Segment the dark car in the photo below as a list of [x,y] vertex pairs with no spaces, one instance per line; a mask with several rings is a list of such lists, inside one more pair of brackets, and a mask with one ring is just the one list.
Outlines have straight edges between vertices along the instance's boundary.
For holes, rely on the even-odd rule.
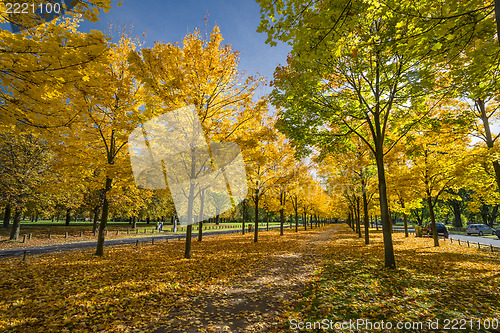
[[498,239],[499,238],[500,240],[500,228],[498,228],[495,233]]
[[[436,222],[436,228],[438,235],[439,236],[443,235],[446,239],[447,238],[449,237],[449,233],[446,227],[443,223]],[[422,234],[425,235],[431,236],[432,235],[432,231],[431,224],[430,222],[424,225],[422,229]]]

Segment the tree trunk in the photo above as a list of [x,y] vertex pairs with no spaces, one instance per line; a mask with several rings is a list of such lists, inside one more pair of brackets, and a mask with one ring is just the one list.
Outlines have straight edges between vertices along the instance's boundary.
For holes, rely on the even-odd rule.
[[203,221],[201,221],[199,222],[198,237],[198,241],[200,242],[202,241],[203,231]]
[[112,181],[113,179],[107,176],[106,179],[104,196],[103,197],[103,201],[101,221],[100,221],[98,238],[97,242],[97,246],[95,255],[99,256],[103,256],[103,250],[105,238],[105,231],[107,223],[109,207],[108,194],[111,189]]
[[266,230],[269,231],[269,213],[266,209]]
[[495,221],[498,214],[499,205],[495,205],[492,209],[492,212],[488,219],[488,224],[492,229],[493,227],[493,222]]
[[203,233],[203,219],[204,201],[204,190],[203,192],[202,190],[200,199],[201,199],[200,205],[200,209],[199,220],[200,220],[198,228],[198,241],[200,242],[202,241]]
[[356,199],[356,206],[357,204],[356,210],[357,214],[356,215],[356,225],[358,236],[360,239],[362,236],[360,222],[360,212],[361,214],[360,207],[360,199],[358,196]]
[[304,231],[307,231],[307,216],[305,211],[303,212],[304,226]]
[[185,257],[186,259],[190,259],[191,257],[191,244],[192,228],[192,224],[189,224],[186,229],[186,234],[185,253]]
[[299,232],[299,207],[297,205],[297,198],[295,198],[295,232]]
[[391,224],[389,218],[389,211],[386,188],[385,169],[383,155],[382,142],[379,142],[375,154],[377,165],[379,196],[380,212],[381,210],[382,229],[384,246],[384,251],[385,267],[392,268],[396,268],[396,263],[394,253],[391,230]]
[[66,211],[65,224],[67,226],[71,225],[70,224],[71,214],[70,215],[71,211],[71,210],[69,207]]
[[245,233],[245,223],[246,207],[246,200],[245,198],[242,202],[242,235],[246,234]]
[[284,213],[284,209],[286,197],[286,193],[282,188],[280,191],[280,236],[283,236],[284,234],[284,222],[285,224],[284,218],[285,220]]
[[362,181],[362,194],[363,202],[364,220],[364,224],[365,244],[369,246],[369,229],[368,202],[366,192],[366,187],[364,181]]
[[392,213],[389,209],[389,215],[390,227],[390,231],[392,235],[393,232],[393,224],[394,222],[392,217]]
[[137,217],[134,216],[131,218],[132,222],[132,228],[135,229],[137,228]]
[[100,206],[96,206],[93,211],[94,215],[93,220],[93,226],[92,230],[94,234],[97,233],[98,229],[99,212],[101,207]]
[[[490,128],[489,119],[486,112],[485,102],[478,98],[475,102],[481,116],[481,118],[485,132],[485,138],[488,149],[490,150],[494,147],[494,143]],[[497,185],[497,189],[500,190],[500,164],[498,160],[492,162],[496,178]]]
[[435,247],[439,247],[439,241],[436,228],[434,212],[432,203],[432,199],[429,193],[427,193],[427,202],[429,207],[431,222],[431,229],[433,234],[434,244]]
[[20,223],[22,211],[18,208],[17,207],[14,214],[14,218],[13,222],[10,236],[10,240],[16,240],[16,242],[19,238],[20,228]]
[[254,242],[257,242],[258,240],[258,220],[259,216],[258,216],[259,198],[259,191],[257,188],[255,191],[254,204],[255,202],[255,223],[254,228],[255,226],[254,235]]
[[[405,236],[405,237],[409,237],[408,230],[407,220],[407,216],[406,213],[403,213],[404,224]],[[405,203],[404,200],[401,199],[401,206],[403,209],[403,211],[405,207]]]
[[405,237],[409,237],[408,228],[407,220],[407,216],[406,214],[402,215],[404,216],[404,223]]
[[284,210],[281,206],[280,211],[280,236],[283,236],[284,234]]
[[8,228],[10,223],[11,215],[11,204],[9,203],[7,203],[4,214],[3,225],[4,228]]
[[452,208],[454,216],[454,219],[453,226],[457,228],[461,228],[464,226],[463,225],[461,217],[461,213],[462,209],[461,210],[460,203],[456,201],[458,200],[451,200],[450,205]]

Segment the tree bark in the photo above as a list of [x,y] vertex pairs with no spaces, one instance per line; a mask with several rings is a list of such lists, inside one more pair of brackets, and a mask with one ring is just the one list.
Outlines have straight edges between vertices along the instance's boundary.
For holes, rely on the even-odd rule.
[[242,202],[242,235],[246,234],[245,233],[245,223],[246,207],[246,200],[245,198]]
[[[254,231],[254,242],[258,242],[258,221],[259,215],[258,217],[259,198],[259,191],[257,188],[255,191],[254,204],[255,202],[255,222],[254,226],[255,230]],[[257,183],[258,185],[258,182]]]
[[366,185],[363,179],[362,182],[362,194],[363,202],[364,220],[364,224],[365,244],[369,246],[369,223],[368,202],[366,192]]
[[495,205],[492,209],[492,212],[488,219],[488,224],[492,229],[493,227],[493,222],[495,221],[498,214],[498,211],[499,205]]
[[202,241],[203,233],[203,221],[201,221],[199,222],[198,237],[198,241],[200,242]]
[[358,197],[356,197],[356,206],[357,204],[356,211],[356,227],[359,239],[360,238],[362,237],[360,221],[361,220],[360,215],[361,211],[360,210],[360,198]]
[[304,225],[304,231],[307,231],[307,216],[305,211],[304,209],[303,215],[304,223],[303,221]]
[[266,230],[269,231],[269,213],[266,208]]
[[463,225],[461,217],[461,213],[462,209],[461,210],[460,203],[456,200],[450,200],[449,203],[452,209],[454,216],[453,226],[459,228],[463,227]]
[[[485,138],[488,149],[491,150],[494,146],[494,142],[493,140],[489,123],[489,118],[486,113],[486,109],[484,100],[478,98],[475,102],[478,109],[480,113],[481,118],[485,132]],[[500,164],[498,160],[492,162],[496,178],[497,186],[500,191]]]
[[11,204],[9,203],[7,203],[4,214],[3,225],[4,228],[8,228],[10,224],[11,214]]
[[[409,237],[408,230],[407,217],[406,213],[403,213],[404,224],[405,236],[405,237]],[[405,204],[404,200],[401,199],[401,206],[404,211],[405,208]]]
[[101,221],[100,221],[98,238],[97,242],[97,246],[95,255],[99,256],[103,256],[103,250],[105,238],[105,231],[107,223],[109,207],[108,194],[111,189],[113,179],[107,176],[106,179],[104,196],[103,197],[103,201]]
[[190,259],[191,257],[191,244],[192,228],[192,224],[191,224],[187,226],[186,230],[186,234],[185,253],[185,259]]
[[284,234],[284,213],[285,195],[286,195],[284,190],[281,190],[280,193],[280,236],[283,236]]
[[407,219],[407,215],[405,214],[403,215],[404,221],[404,227],[405,233],[405,237],[409,237],[408,228]]
[[93,211],[94,215],[93,220],[93,226],[92,230],[94,234],[95,233],[98,231],[98,226],[99,212],[101,207],[100,206],[96,206]]
[[10,235],[10,240],[16,240],[16,242],[19,238],[20,228],[20,223],[22,211],[18,208],[15,209],[15,210],[13,223]]
[[384,163],[382,146],[382,142],[379,142],[376,150],[375,155],[377,166],[379,197],[380,210],[381,212],[382,228],[384,247],[384,251],[385,267],[392,268],[396,268],[396,263],[394,253],[391,230],[391,223],[389,219],[389,211],[386,188],[385,169]]
[[281,206],[280,211],[280,236],[283,236],[284,234],[284,210]]
[[295,197],[295,232],[298,232],[299,225],[298,210],[298,206],[297,197]]
[[439,247],[439,241],[438,237],[437,232],[435,221],[435,217],[432,203],[432,199],[429,193],[427,193],[427,202],[429,207],[431,222],[431,229],[433,234],[434,244],[435,247]]
[[69,213],[71,213],[71,209],[69,207],[66,211],[65,225],[68,226],[70,225],[71,214]]
[[200,242],[202,241],[203,233],[203,219],[204,201],[204,191],[202,191],[201,196],[199,220],[200,220],[198,228],[198,241]]

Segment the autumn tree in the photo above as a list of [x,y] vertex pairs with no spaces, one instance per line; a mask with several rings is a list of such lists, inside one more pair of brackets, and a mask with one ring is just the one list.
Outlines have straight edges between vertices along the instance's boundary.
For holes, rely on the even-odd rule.
[[[303,4],[293,1],[273,1],[261,0],[261,23],[258,30],[267,33],[269,43],[274,43],[278,40],[289,43],[293,48],[285,66],[276,69],[272,99],[275,105],[283,107],[283,111],[279,114],[281,128],[291,139],[299,151],[306,152],[312,146],[321,149],[327,149],[341,141],[343,136],[354,134],[360,138],[373,154],[377,166],[378,186],[385,252],[385,266],[392,267],[396,265],[392,244],[387,195],[384,157],[398,140],[419,120],[409,106],[418,102],[418,98],[430,93],[434,73],[428,70],[426,60],[441,47],[439,42],[433,42],[421,49],[412,37],[421,29],[415,23],[416,18],[403,16],[393,13],[403,9],[399,2],[337,1]],[[388,132],[399,131],[395,140],[388,137]],[[395,126],[395,119],[401,120]]]
[[20,229],[20,220],[25,204],[30,200],[36,199],[40,194],[40,186],[49,181],[51,170],[51,162],[52,154],[46,142],[41,138],[32,134],[21,132],[4,127],[0,135],[0,186],[2,198],[14,212],[14,217],[10,235],[10,240],[18,240]]
[[268,137],[255,136],[255,146],[244,150],[245,162],[247,166],[247,177],[250,194],[254,204],[254,242],[258,241],[259,202],[262,197],[274,187],[280,187],[282,183],[287,183],[289,179],[291,168],[291,164],[294,158],[292,148],[286,140],[285,136],[277,132],[274,128],[274,122],[268,119],[267,130],[264,128],[262,132]]
[[[253,122],[258,120],[263,106],[262,102],[253,103],[252,98],[259,81],[238,71],[238,52],[234,51],[229,45],[222,45],[223,38],[216,26],[205,39],[198,30],[185,36],[182,45],[176,44],[157,43],[151,48],[143,48],[140,53],[135,52],[128,58],[133,67],[135,76],[145,84],[146,91],[150,99],[155,101],[157,109],[166,112],[182,107],[193,105],[200,119],[204,135],[208,142],[237,142],[239,138],[245,135],[245,131],[254,126]],[[187,226],[186,238],[185,257],[190,259],[191,253],[191,242],[192,224]]]
[[289,192],[290,199],[294,211],[295,219],[295,231],[298,232],[299,226],[299,211],[303,198],[303,196],[308,195],[306,191],[308,187],[310,180],[310,176],[308,167],[304,161],[296,161],[294,168],[293,177],[290,179],[291,185]]
[[416,194],[416,189],[418,182],[408,164],[407,150],[410,148],[405,144],[407,140],[402,140],[398,146],[387,156],[388,184],[388,189],[389,195],[397,203],[392,207],[392,211],[402,214],[403,218],[405,237],[409,237],[408,224],[408,217],[411,213],[411,211],[421,207],[421,196]]
[[64,134],[59,136],[60,144],[54,149],[64,168],[75,164],[82,172],[79,176],[82,182],[86,177],[97,177],[96,181],[101,182],[97,190],[101,190],[102,208],[96,254],[102,257],[106,225],[108,220],[110,193],[114,179],[125,178],[127,173],[130,181],[130,172],[129,161],[126,147],[130,131],[136,127],[139,122],[144,120],[151,116],[150,108],[138,109],[143,103],[141,84],[134,79],[129,70],[128,55],[136,46],[135,42],[123,35],[117,44],[110,44],[105,58],[91,64],[87,68],[89,75],[74,83],[69,93],[78,116],[70,127],[61,132]]
[[[436,118],[429,118],[422,122],[420,127],[420,131],[413,133],[409,139],[411,143],[407,155],[411,162],[414,178],[419,185],[418,190],[427,203],[430,213],[431,225],[435,246],[439,246],[438,236],[436,230],[435,208],[438,200],[451,193],[445,191],[454,187],[464,173],[465,167],[468,139],[467,141],[466,133],[451,120],[446,121],[442,117],[442,113],[437,112]],[[449,113],[449,109],[443,108],[438,111]]]
[[[78,23],[83,19],[97,21],[99,13],[103,10],[109,11],[111,0],[97,1],[90,1],[79,1],[69,14],[46,23],[39,24],[40,18],[32,14],[8,15],[5,10],[6,2],[0,2],[0,23],[11,22],[28,27],[20,32],[16,33],[0,28],[0,47],[2,54],[0,61],[0,78],[3,87],[0,93],[0,106],[2,122],[11,124],[20,123],[32,126],[36,128],[56,128],[62,126],[66,126],[75,119],[75,110],[67,102],[67,92],[72,88],[74,83],[88,77],[87,68],[90,63],[102,60],[106,51],[105,35],[101,31],[94,30],[88,34],[77,31]],[[37,1],[29,0],[25,3],[37,3]]]

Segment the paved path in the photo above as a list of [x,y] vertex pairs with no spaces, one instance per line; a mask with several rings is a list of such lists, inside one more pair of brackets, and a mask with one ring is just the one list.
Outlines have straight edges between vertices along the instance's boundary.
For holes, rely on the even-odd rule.
[[[80,249],[95,248],[97,244],[97,241],[90,241],[88,242],[68,243],[64,244],[41,246],[37,247],[19,248],[0,250],[0,259],[2,258],[22,255],[26,252],[28,254],[40,254],[54,252],[76,250]],[[163,235],[157,234],[159,235],[116,239],[105,240],[104,246],[124,245],[147,242],[152,242],[152,240],[159,241],[169,239],[175,240],[179,239],[183,239],[187,236],[184,234],[177,234]],[[203,235],[204,237],[219,234],[240,233],[242,229],[234,229],[232,230],[210,231],[208,232],[204,231]],[[192,239],[196,239],[198,234],[196,231],[192,235]],[[278,225],[273,227],[269,227],[269,229],[281,228]],[[258,229],[261,231],[266,230],[266,227],[262,227]],[[289,225],[285,225],[285,229],[289,227]]]

